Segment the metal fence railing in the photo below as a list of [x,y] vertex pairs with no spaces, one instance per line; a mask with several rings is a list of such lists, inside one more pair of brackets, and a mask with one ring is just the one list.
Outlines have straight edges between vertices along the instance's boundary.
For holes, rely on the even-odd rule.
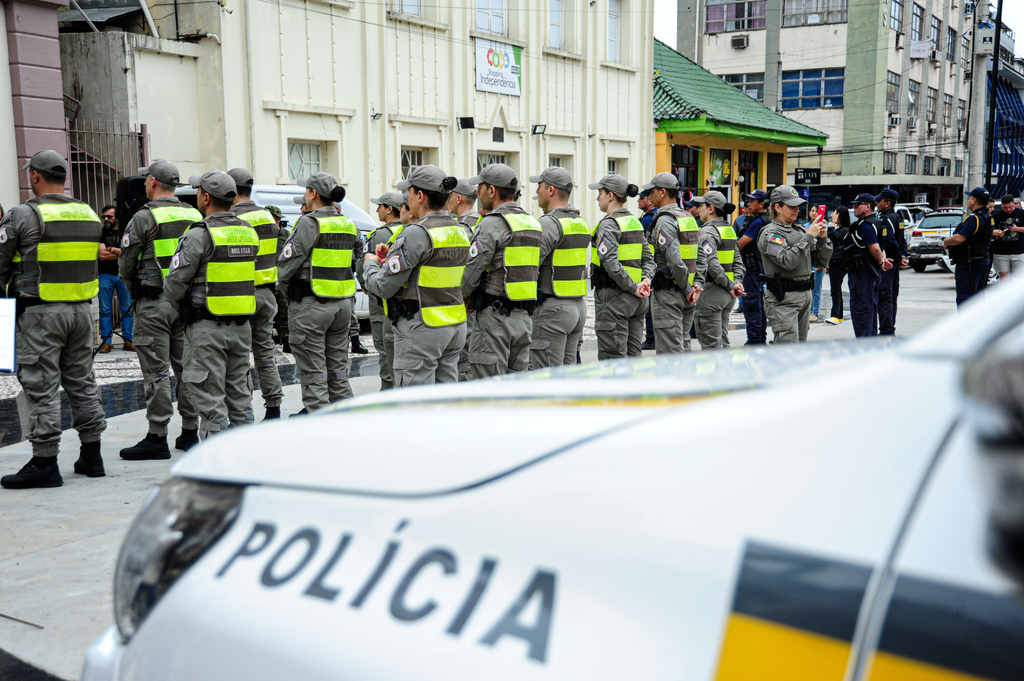
[[139,167],[148,166],[148,149],[146,124],[141,125],[138,130],[116,122],[83,122],[76,118],[67,120],[68,156],[71,192],[75,197],[91,206],[98,212],[104,205],[113,204],[118,180],[124,176],[135,175]]

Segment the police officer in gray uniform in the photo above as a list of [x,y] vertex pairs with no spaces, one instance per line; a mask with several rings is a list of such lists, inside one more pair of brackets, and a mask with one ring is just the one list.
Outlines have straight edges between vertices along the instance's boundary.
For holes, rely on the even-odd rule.
[[[368,307],[373,343],[379,355],[379,373],[382,390],[394,388],[393,358],[394,346],[394,334],[392,324],[385,313],[382,300],[370,293]],[[371,203],[377,205],[377,216],[382,225],[371,232],[367,238],[366,253],[375,255],[379,246],[388,244],[398,227],[402,225],[400,218],[402,206],[406,200],[400,192],[388,192],[377,198],[371,199]],[[356,264],[356,274],[366,290],[365,261],[360,259]]]
[[[529,369],[532,323],[531,316],[536,305],[537,280],[539,275],[541,226],[514,201],[521,188],[512,168],[504,164],[490,164],[468,183],[477,185],[482,208],[488,212],[477,225],[462,285],[463,296],[471,298],[469,308],[476,310],[477,322],[470,351],[470,361],[473,378],[481,378]],[[510,253],[518,256],[510,262],[507,257]]]
[[251,381],[249,373],[249,356],[252,345],[251,317],[256,312],[255,270],[260,237],[251,226],[230,212],[236,194],[236,181],[222,171],[214,170],[190,177],[190,184],[198,189],[197,205],[206,218],[192,226],[180,241],[164,281],[164,299],[177,305],[186,327],[185,333],[187,340],[183,376],[200,417],[200,439],[230,428],[253,422]]
[[170,455],[166,437],[168,424],[173,414],[170,379],[171,370],[176,380],[175,393],[183,430],[175,441],[175,449],[186,450],[198,442],[198,414],[182,377],[185,348],[185,326],[180,320],[177,308],[163,298],[163,281],[180,238],[194,222],[202,221],[202,213],[175,198],[174,191],[179,182],[178,168],[166,160],[155,160],[148,167],[139,169],[139,175],[144,176],[147,197],[151,200],[138,211],[129,223],[122,241],[122,250],[119,256],[119,274],[133,293],[136,301],[134,314],[135,342],[145,385],[146,407],[149,427],[147,436],[133,447],[122,449],[119,455],[126,460],[168,459]]
[[[16,489],[60,486],[63,482],[57,464],[61,427],[59,388],[64,387],[72,410],[72,421],[81,441],[80,456],[74,467],[76,473],[98,478],[105,474],[100,451],[100,437],[106,426],[93,371],[91,299],[99,293],[97,260],[103,226],[92,208],[63,193],[68,168],[65,159],[55,151],[41,151],[22,168],[29,169],[29,179],[34,198],[10,210],[0,223],[0,282],[17,300],[16,348],[18,363],[18,379],[24,390],[28,411],[28,437],[32,447],[33,458],[16,473],[0,478],[2,487]],[[47,245],[44,254],[38,245]]]
[[447,208],[456,218],[459,224],[464,225],[471,240],[481,215],[475,208],[478,197],[477,188],[464,179],[459,181],[449,197]]
[[767,316],[773,330],[776,343],[806,342],[809,328],[814,268],[828,266],[833,248],[827,237],[826,223],[819,218],[805,230],[796,224],[800,208],[805,202],[791,186],[781,185],[772,191],[769,200],[773,220],[761,230],[758,239],[758,249],[762,256],[766,289],[764,297]]
[[388,301],[388,313],[393,323],[395,336],[395,383],[401,387],[458,381],[458,357],[465,342],[466,311],[461,285],[471,243],[463,228],[446,208],[450,191],[456,186],[457,178],[449,177],[437,166],[427,165],[413,168],[406,179],[398,184],[399,191],[409,190],[408,205],[416,221],[405,227],[390,249],[384,253],[384,262],[374,252],[365,255],[366,286],[370,292]]
[[259,236],[260,244],[256,262],[256,311],[252,318],[252,351],[265,408],[264,420],[280,418],[280,405],[283,399],[283,388],[274,352],[273,325],[278,312],[276,295],[277,273],[277,243],[280,230],[272,214],[252,201],[251,194],[254,180],[250,172],[243,168],[235,168],[228,171],[228,175],[235,181],[237,194],[231,212],[252,226]]
[[536,199],[545,213],[539,221],[543,229],[540,251],[541,265],[538,284],[538,306],[534,313],[530,362],[531,369],[575,364],[578,345],[586,322],[587,259],[591,230],[576,208],[568,202],[574,185],[571,176],[564,168],[551,166],[538,176],[530,176],[530,182],[538,184]]
[[730,317],[736,299],[746,294],[742,285],[745,269],[738,249],[736,233],[724,218],[735,210],[735,205],[727,202],[723,193],[709,190],[704,196],[695,199],[700,205],[700,215],[704,223],[700,230],[697,273],[696,279],[704,290],[697,304],[694,319],[697,337],[702,349],[729,348]]
[[300,380],[304,414],[353,395],[348,379],[349,333],[356,287],[354,265],[363,256],[363,242],[359,239],[357,226],[338,212],[336,204],[344,199],[345,191],[330,174],[319,172],[298,183],[306,188],[304,203],[311,210],[297,221],[278,261],[280,285],[288,288],[290,304],[290,342]]

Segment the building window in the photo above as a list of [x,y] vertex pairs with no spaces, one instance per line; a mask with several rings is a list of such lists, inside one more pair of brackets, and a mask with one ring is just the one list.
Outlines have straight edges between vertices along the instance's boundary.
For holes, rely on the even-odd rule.
[[563,157],[553,155],[549,157],[549,167],[556,167],[565,168]]
[[958,129],[962,130],[966,128],[966,100],[959,99],[957,106],[957,125]]
[[911,36],[911,41],[919,41],[922,39],[923,25],[923,17],[924,11],[922,7],[914,3],[912,11]]
[[886,108],[889,113],[899,113],[900,109],[900,93],[901,75],[890,71],[887,76],[886,103]]
[[926,118],[929,123],[934,123],[936,120],[937,99],[938,93],[937,89],[929,87],[927,92],[926,107]]
[[961,35],[961,65],[965,72],[969,69],[971,64],[970,62],[971,58],[970,51],[970,38],[966,35]]
[[944,94],[943,99],[943,125],[947,127],[951,126],[952,122],[953,100],[952,95],[948,94]]
[[783,110],[792,109],[837,108],[843,106],[844,80],[844,68],[837,69],[818,69],[782,72],[782,106]]
[[607,164],[607,170],[608,174],[614,174],[618,173],[618,159],[613,159],[609,158]]
[[488,32],[502,35],[506,35],[505,8],[505,0],[476,0],[476,25],[477,29]]
[[612,62],[620,62],[621,35],[621,0],[609,0],[608,9],[608,60]]
[[929,39],[932,51],[940,51],[940,43],[942,27],[942,22],[938,17],[932,16],[931,21]]
[[905,9],[904,0],[892,0],[890,8],[890,27],[898,32],[903,32],[904,10]]
[[939,169],[938,176],[950,176],[951,164],[950,159],[944,158],[939,158]]
[[290,178],[295,179],[307,178],[316,173],[321,171],[322,148],[319,142],[306,142],[288,141],[288,166]]
[[422,16],[423,6],[421,0],[397,0],[397,12],[410,15],[418,16]]
[[488,165],[495,164],[506,164],[506,154],[498,153],[480,152],[477,157],[477,171],[479,172]]
[[963,176],[963,159],[956,159],[954,163],[954,176],[959,177]]
[[698,185],[697,172],[699,155],[699,151],[697,148],[685,145],[672,145],[672,173],[677,177],[681,187],[692,190],[696,189]]
[[767,2],[763,0],[746,1],[720,0],[708,0],[706,11],[706,33],[712,33],[764,29],[766,25]]
[[845,23],[847,19],[847,0],[784,0],[783,9],[783,27],[826,24],[831,23]]
[[733,74],[721,76],[726,82],[735,86],[749,96],[758,101],[763,101],[764,97],[764,73],[758,73],[754,74]]
[[918,156],[916,155],[907,154],[905,158],[905,174],[912,175],[917,174],[917,166]]
[[897,152],[884,152],[883,160],[884,158],[883,172],[886,174],[895,174],[897,166]]
[[412,168],[419,166],[425,165],[424,160],[424,150],[404,147],[401,150],[401,171],[403,179],[407,178]]
[[556,49],[565,49],[565,13],[564,0],[550,0],[549,15],[549,46]]
[[759,174],[759,152],[738,151],[738,170],[739,176],[737,179],[740,185],[740,190],[741,194],[748,194],[755,189],[762,185],[758,182]]
[[957,37],[957,33],[955,29],[951,28],[947,28],[946,56],[948,61],[954,64],[956,63]]
[[923,164],[923,175],[934,175],[934,169],[935,157],[929,156],[925,156]]
[[915,118],[919,116],[919,104],[921,83],[916,81],[910,80],[908,83],[908,97],[907,116]]

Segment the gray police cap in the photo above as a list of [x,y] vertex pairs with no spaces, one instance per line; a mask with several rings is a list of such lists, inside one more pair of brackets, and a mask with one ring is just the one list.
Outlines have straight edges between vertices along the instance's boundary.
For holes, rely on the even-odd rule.
[[237,167],[226,172],[235,182],[238,189],[244,187],[251,188],[254,183],[254,179],[250,172],[246,168]]
[[718,191],[713,190],[708,192],[704,195],[693,199],[695,203],[706,203],[711,205],[717,209],[722,210],[727,202],[724,194]]
[[371,198],[370,203],[377,205],[382,205],[392,207],[399,210],[405,201],[401,193],[395,192],[388,192],[377,198]]
[[298,196],[293,196],[292,200],[295,204],[300,205],[301,205],[305,204],[305,200],[304,195],[296,195]]
[[467,182],[472,185],[486,184],[505,189],[517,189],[519,185],[518,180],[513,169],[509,166],[504,164],[489,164],[483,168],[478,176],[468,179]]
[[151,175],[160,182],[167,185],[178,185],[180,180],[178,168],[171,162],[162,159],[158,159],[151,162],[149,166],[138,169],[138,174],[143,177]]
[[324,203],[329,203],[333,200],[331,196],[335,189],[339,186],[335,178],[330,174],[323,172],[318,172],[307,178],[300,179],[297,183],[298,186],[308,188],[316,191]]
[[472,185],[467,179],[460,179],[453,192],[454,193],[469,197],[478,197],[478,190],[477,185]]
[[32,169],[60,178],[66,177],[68,170],[68,166],[66,160],[58,152],[51,150],[45,150],[36,153],[22,168],[23,170]]
[[542,182],[561,190],[571,192],[574,185],[571,176],[568,171],[564,168],[556,166],[552,166],[545,169],[539,176],[531,176],[528,180],[532,183],[538,184]]
[[626,196],[629,184],[625,177],[613,173],[605,176],[596,183],[588,184],[588,188],[592,190],[606,189],[611,192]]
[[456,178],[447,176],[445,172],[435,165],[424,165],[412,168],[407,178],[398,183],[397,188],[403,192],[413,187],[426,191],[447,193],[456,187],[458,182]]
[[671,173],[667,172],[663,172],[655,174],[650,183],[644,185],[640,188],[645,191],[655,188],[678,189],[679,185],[677,177]]
[[793,187],[786,185],[781,185],[772,190],[769,201],[773,205],[778,203],[782,203],[789,206],[799,206],[807,202],[798,196],[799,195]]
[[206,193],[221,201],[233,201],[237,195],[235,181],[225,172],[218,170],[212,170],[200,175],[192,175],[189,179],[189,184],[195,188],[200,188]]

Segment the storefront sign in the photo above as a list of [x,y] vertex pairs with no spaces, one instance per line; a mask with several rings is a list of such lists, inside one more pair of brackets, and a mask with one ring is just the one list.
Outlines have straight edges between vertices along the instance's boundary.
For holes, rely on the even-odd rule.
[[521,48],[502,43],[476,38],[476,90],[508,95],[521,96]]
[[819,185],[821,182],[821,168],[797,168],[795,171],[795,185]]

